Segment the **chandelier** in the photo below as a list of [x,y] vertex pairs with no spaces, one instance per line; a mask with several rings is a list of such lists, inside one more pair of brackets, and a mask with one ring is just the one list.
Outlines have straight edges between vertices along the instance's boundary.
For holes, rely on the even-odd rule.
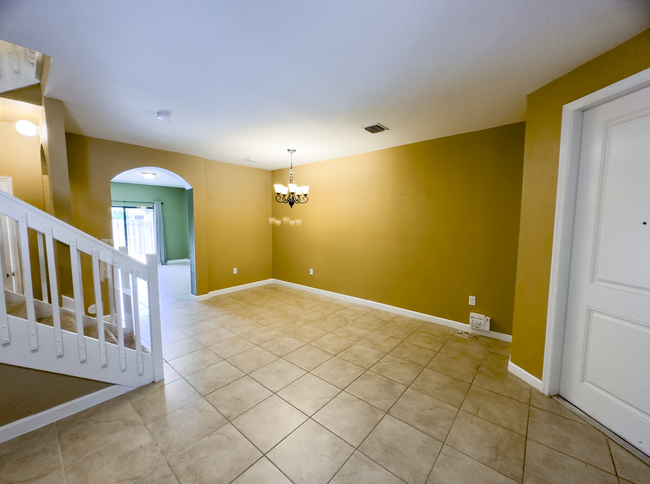
[[281,184],[275,184],[274,187],[276,195],[275,200],[280,203],[290,204],[289,205],[291,209],[294,204],[304,204],[309,201],[308,194],[309,190],[309,186],[298,187],[294,182],[293,177],[292,155],[297,150],[293,149],[286,150],[291,154],[291,166],[288,173],[290,174],[288,187],[286,187]]

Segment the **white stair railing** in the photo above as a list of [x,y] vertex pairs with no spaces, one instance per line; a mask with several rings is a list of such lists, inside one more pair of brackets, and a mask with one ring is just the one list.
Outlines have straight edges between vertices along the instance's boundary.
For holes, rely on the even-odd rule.
[[[0,192],[0,213],[8,218],[10,223],[17,223],[23,286],[23,295],[0,289],[0,363],[9,364],[135,387],[163,379],[163,368],[158,279],[158,263],[156,254],[149,254],[145,264],[112,247],[4,192]],[[57,274],[57,258],[66,253],[56,249],[57,243],[69,246],[74,311],[61,307],[59,278],[68,274]],[[140,305],[138,280],[147,281],[148,313],[151,347],[143,349]],[[35,299],[30,250],[30,230],[36,233],[42,300]],[[94,317],[85,314],[83,287],[92,284],[96,313]],[[82,254],[90,255],[92,276],[84,280],[82,268]],[[26,319],[7,311],[9,307],[24,306]],[[0,249],[0,273],[4,278],[5,268],[4,251]],[[68,322],[74,318],[75,325],[62,328],[62,314]],[[96,338],[88,336],[84,332],[96,328]],[[105,337],[114,335],[118,344],[107,342]],[[0,223],[0,246],[3,238],[3,228]],[[38,321],[50,317],[51,321],[46,324]],[[108,301],[104,301],[104,294],[108,294]]]

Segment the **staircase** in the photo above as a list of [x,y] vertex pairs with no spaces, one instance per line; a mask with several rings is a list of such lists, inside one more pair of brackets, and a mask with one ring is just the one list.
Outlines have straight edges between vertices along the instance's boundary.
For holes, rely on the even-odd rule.
[[[0,224],[0,275],[10,274],[3,240],[10,240],[4,232],[15,223],[16,247],[14,264],[20,263],[21,291],[5,289],[0,291],[0,363],[47,371],[135,388],[163,378],[163,366],[158,283],[158,263],[156,255],[149,254],[145,265],[114,248],[6,193],[0,191],[0,214],[8,218]],[[73,307],[63,308],[60,303],[61,282],[72,280]],[[96,316],[86,316],[84,301],[84,286],[93,293]],[[36,258],[30,256],[30,236],[37,241],[39,280],[32,277]],[[41,300],[34,297],[34,287],[40,287]],[[141,308],[143,299],[146,303],[148,315]]]

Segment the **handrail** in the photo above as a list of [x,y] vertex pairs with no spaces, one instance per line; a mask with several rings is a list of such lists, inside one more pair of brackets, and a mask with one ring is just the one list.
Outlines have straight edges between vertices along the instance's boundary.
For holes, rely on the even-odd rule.
[[102,262],[112,264],[113,259],[118,259],[122,269],[130,271],[134,268],[138,268],[138,278],[148,281],[147,265],[100,241],[80,230],[58,219],[7,193],[0,191],[0,213],[18,221],[21,213],[26,214],[27,227],[35,230],[41,233],[45,233],[45,227],[52,226],[52,238],[69,245],[71,239],[76,239],[77,249],[91,256],[93,250],[99,246],[98,257]]

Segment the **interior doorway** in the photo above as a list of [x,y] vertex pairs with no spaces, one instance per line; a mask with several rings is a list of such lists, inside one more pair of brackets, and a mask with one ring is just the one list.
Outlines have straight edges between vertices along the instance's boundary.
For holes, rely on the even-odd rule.
[[650,408],[647,347],[650,340],[650,325],[648,299],[650,280],[647,276],[648,258],[647,182],[648,150],[645,140],[650,116],[650,69],[564,106],[555,229],[543,380],[543,392],[549,395],[559,394],[646,454],[649,450]]
[[188,270],[189,287],[185,289],[188,295],[196,295],[196,267],[195,254],[193,190],[191,185],[181,177],[171,171],[156,167],[140,167],[123,172],[112,179],[111,184],[113,243],[115,247],[127,247],[130,256],[144,261],[146,254],[155,253],[159,255],[161,282],[169,266],[179,266]]

